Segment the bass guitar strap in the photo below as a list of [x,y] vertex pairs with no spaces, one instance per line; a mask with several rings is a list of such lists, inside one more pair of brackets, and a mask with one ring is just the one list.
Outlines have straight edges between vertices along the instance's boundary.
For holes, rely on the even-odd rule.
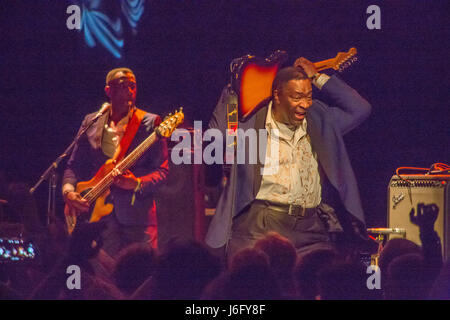
[[125,132],[115,153],[112,159],[117,162],[121,161],[124,157],[136,134],[138,130],[142,120],[146,113],[146,112],[140,109],[136,108],[126,128]]

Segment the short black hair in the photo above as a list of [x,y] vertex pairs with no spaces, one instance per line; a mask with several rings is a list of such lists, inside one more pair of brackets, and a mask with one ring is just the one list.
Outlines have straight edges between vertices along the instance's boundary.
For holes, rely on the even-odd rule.
[[278,71],[272,84],[272,96],[275,90],[280,90],[284,84],[291,80],[295,79],[296,80],[302,80],[309,79],[306,73],[303,68],[299,67],[285,67],[287,68],[283,68]]
[[122,67],[123,68],[116,68],[109,71],[106,77],[106,85],[110,84],[109,83],[114,77],[118,72],[122,72],[126,74],[127,74],[131,73],[135,78],[135,76],[132,70],[131,69]]

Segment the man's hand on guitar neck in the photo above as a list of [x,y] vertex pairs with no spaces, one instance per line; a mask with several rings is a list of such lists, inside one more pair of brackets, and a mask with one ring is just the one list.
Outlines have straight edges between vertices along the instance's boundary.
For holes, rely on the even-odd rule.
[[306,73],[309,78],[311,78],[318,73],[318,71],[314,64],[314,63],[303,57],[299,57],[294,63],[294,67],[302,67]]
[[135,190],[139,183],[138,178],[135,177],[133,173],[129,170],[122,174],[121,173],[116,167],[114,170],[113,168],[112,174],[115,178],[114,179],[114,184],[120,188],[127,190]]
[[299,57],[294,63],[294,67],[298,68],[302,68],[304,70],[308,77],[316,87],[317,87],[320,91],[330,77],[328,75],[319,73],[317,68],[315,64],[307,59],[303,57]]

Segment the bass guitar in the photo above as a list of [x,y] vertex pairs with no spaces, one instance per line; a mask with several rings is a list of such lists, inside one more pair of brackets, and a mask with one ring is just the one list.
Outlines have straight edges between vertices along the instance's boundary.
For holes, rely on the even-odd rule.
[[180,110],[168,115],[164,120],[143,142],[124,158],[118,162],[112,159],[107,160],[105,164],[100,168],[91,180],[77,183],[75,191],[79,193],[83,199],[87,200],[91,207],[90,214],[79,214],[70,210],[66,203],[64,211],[68,233],[71,234],[76,226],[77,218],[81,217],[90,222],[95,222],[110,214],[113,210],[113,204],[105,202],[110,192],[110,187],[114,181],[114,177],[112,173],[113,169],[117,169],[123,173],[139,160],[143,155],[160,137],[169,138],[173,132],[184,120],[184,115],[181,107]]

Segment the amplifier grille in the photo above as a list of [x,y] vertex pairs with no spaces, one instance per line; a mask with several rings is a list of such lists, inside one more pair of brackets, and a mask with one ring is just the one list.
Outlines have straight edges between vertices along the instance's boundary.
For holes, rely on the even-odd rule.
[[450,180],[450,176],[426,176],[422,175],[406,176],[402,175],[402,180],[395,174],[391,179],[388,186],[388,228],[402,228],[406,229],[406,238],[420,245],[419,228],[410,222],[409,213],[412,208],[416,209],[418,203],[430,204],[435,203],[439,208],[439,215],[435,224],[435,229],[441,239],[444,259],[450,258]]

